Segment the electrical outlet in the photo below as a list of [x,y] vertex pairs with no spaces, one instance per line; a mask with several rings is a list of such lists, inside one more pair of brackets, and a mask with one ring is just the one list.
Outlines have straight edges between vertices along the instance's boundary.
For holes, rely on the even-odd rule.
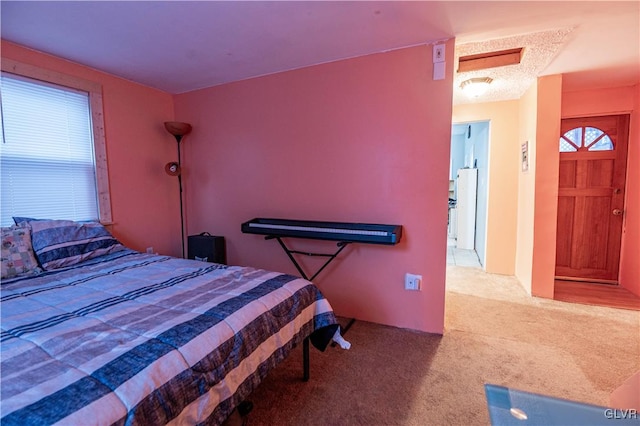
[[433,46],[433,63],[437,63],[446,61],[445,60],[445,45],[443,44],[438,44]]
[[153,254],[154,252],[153,247],[147,247],[146,249],[146,253]]
[[405,290],[420,290],[421,288],[422,277],[423,276],[414,274],[406,273],[405,276]]

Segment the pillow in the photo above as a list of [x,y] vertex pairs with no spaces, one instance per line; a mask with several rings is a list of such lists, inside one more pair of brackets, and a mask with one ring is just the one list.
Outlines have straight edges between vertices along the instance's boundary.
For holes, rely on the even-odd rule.
[[6,279],[21,275],[34,274],[41,272],[33,251],[29,226],[21,226],[16,225],[9,227],[1,227],[1,278]]
[[41,220],[21,218],[22,223],[28,223],[31,228],[33,250],[43,269],[48,270],[71,266],[86,260],[118,251],[125,250],[124,246],[112,236],[102,224],[95,222],[78,222],[67,220]]

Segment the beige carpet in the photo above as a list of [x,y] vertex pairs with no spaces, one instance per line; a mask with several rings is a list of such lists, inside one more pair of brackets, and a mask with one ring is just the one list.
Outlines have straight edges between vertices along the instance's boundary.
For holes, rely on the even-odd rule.
[[610,393],[640,368],[640,312],[571,304],[528,297],[514,278],[485,274],[478,268],[448,267],[446,314],[446,329],[443,336],[434,335],[357,321],[345,336],[353,345],[349,352],[333,347],[322,353],[311,349],[311,381],[301,382],[301,351],[297,351],[267,377],[249,399],[255,404],[248,419],[250,425],[489,425],[483,383],[491,383],[599,405],[608,405]]

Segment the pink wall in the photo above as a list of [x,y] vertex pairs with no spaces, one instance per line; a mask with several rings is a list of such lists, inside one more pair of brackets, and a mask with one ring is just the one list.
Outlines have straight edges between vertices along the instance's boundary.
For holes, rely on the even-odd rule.
[[537,92],[536,137],[536,151],[533,158],[535,171],[534,223],[531,295],[553,299],[554,295],[554,287],[557,217],[559,166],[558,136],[560,132],[561,103],[562,99],[562,75],[552,75],[538,78]]
[[113,221],[113,234],[129,247],[140,250],[150,246],[163,253],[180,255],[179,207],[177,181],[164,173],[164,164],[177,157],[175,139],[164,130],[162,122],[173,119],[173,100],[171,95],[83,66],[10,43],[2,40],[2,57],[61,73],[101,83],[103,88],[104,117]]
[[640,295],[640,228],[640,84],[632,87],[624,87],[563,93],[562,108],[562,118],[595,115],[605,115],[627,113],[631,113],[629,140],[625,214],[620,269],[619,284],[635,294]]
[[[537,79],[518,101],[519,116],[518,120],[519,132],[518,145],[520,145],[518,156],[518,167],[519,173],[518,177],[516,247],[515,275],[523,286],[526,292],[531,296],[532,290],[533,260],[534,252],[535,196],[536,185],[537,129],[538,82]],[[521,162],[521,147],[526,141],[528,145],[528,152],[529,164],[527,170],[522,171]]]
[[[175,97],[176,119],[190,121],[195,129],[185,144],[185,172],[189,234],[206,231],[226,236],[228,262],[297,273],[276,242],[239,232],[241,223],[255,217],[275,217],[334,221],[403,224],[404,234],[401,243],[395,246],[352,244],[316,281],[339,315],[391,325],[439,333],[443,332],[446,251],[447,200],[451,120],[452,64],[448,64],[447,79],[432,81],[431,45],[411,48],[320,65],[196,91]],[[291,239],[293,248],[317,251],[334,251],[335,243]],[[423,274],[423,291],[404,291],[405,272]],[[448,41],[446,57],[453,58],[453,41]]]

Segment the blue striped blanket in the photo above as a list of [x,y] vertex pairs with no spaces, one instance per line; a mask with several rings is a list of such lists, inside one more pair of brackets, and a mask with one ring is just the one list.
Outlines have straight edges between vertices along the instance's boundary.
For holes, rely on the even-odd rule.
[[106,425],[219,424],[297,344],[317,330],[332,335],[338,324],[330,305],[312,283],[294,276],[246,267],[235,267],[140,253],[126,250],[86,261],[77,266],[47,272],[35,277],[6,280],[1,283],[1,425]]

